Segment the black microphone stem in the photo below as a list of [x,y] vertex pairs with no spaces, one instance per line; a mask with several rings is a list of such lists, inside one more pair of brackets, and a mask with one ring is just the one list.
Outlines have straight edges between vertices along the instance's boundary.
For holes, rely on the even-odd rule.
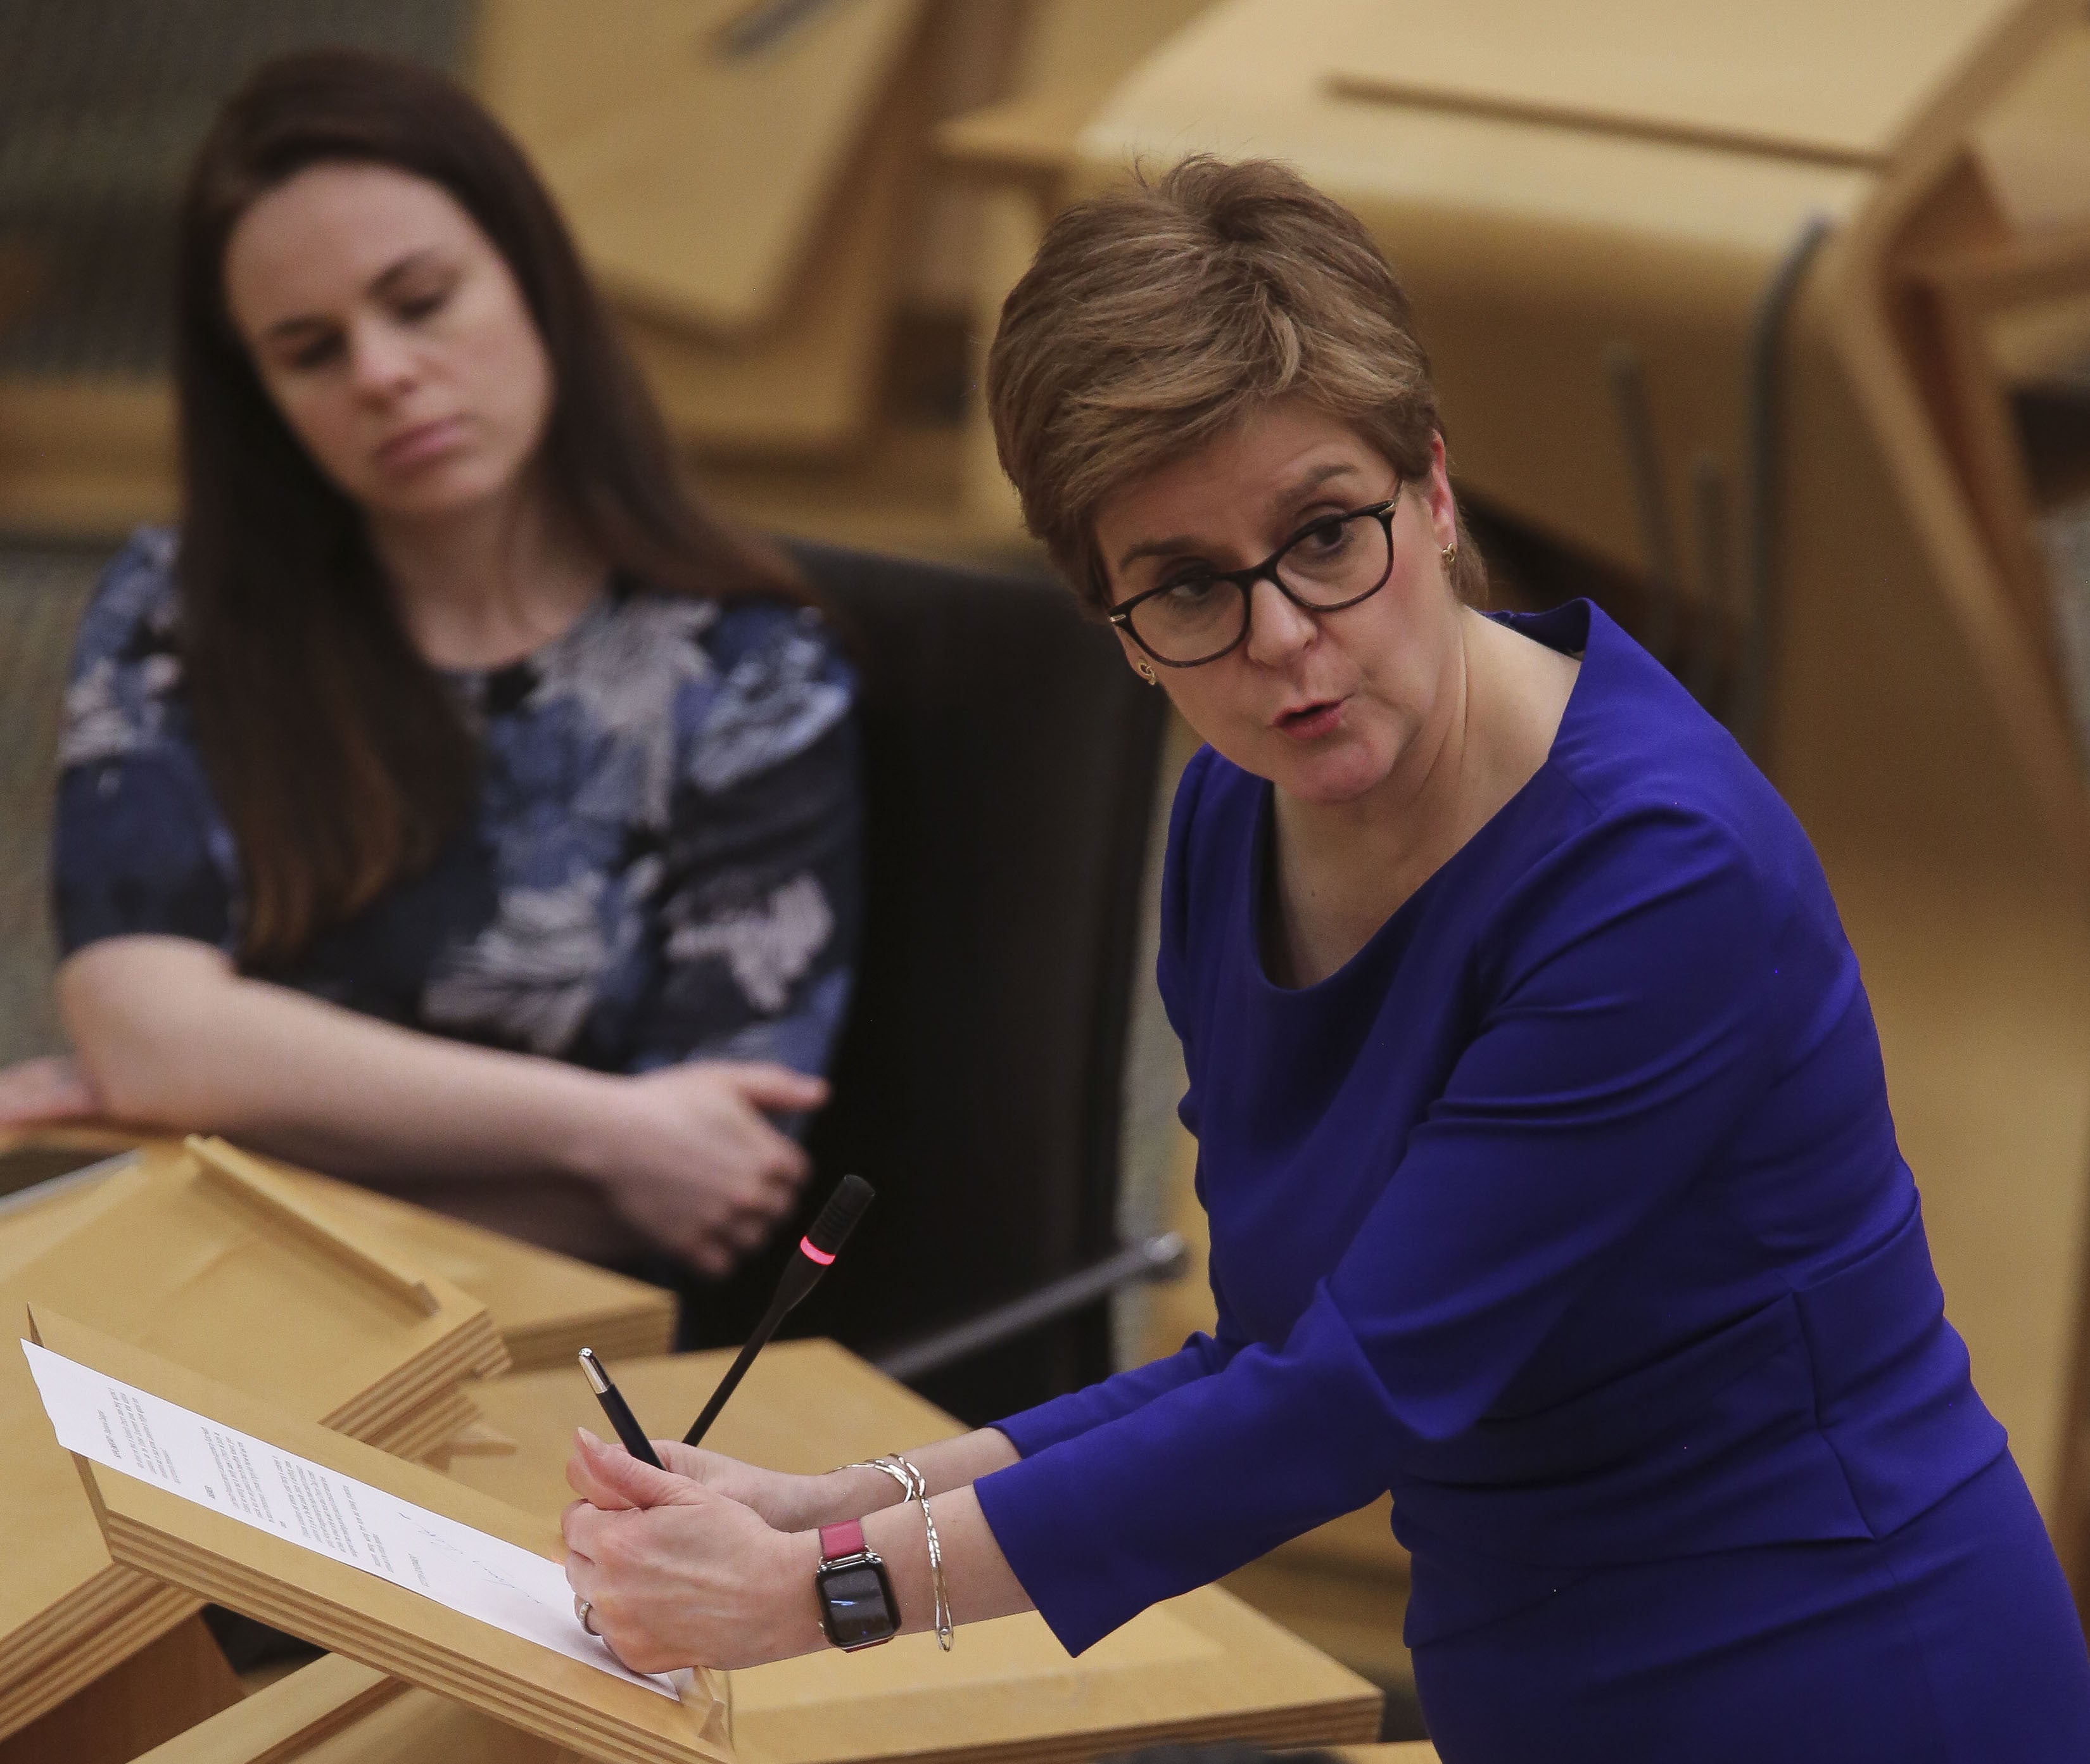
[[701,1413],[684,1438],[686,1444],[698,1446],[759,1353],[791,1308],[788,1303],[778,1301],[773,1304],[744,1345]]
[[872,1186],[858,1176],[845,1175],[802,1240],[795,1255],[785,1270],[772,1304],[685,1438],[686,1445],[699,1445],[758,1355],[788,1313],[811,1292],[831,1264],[875,1194]]

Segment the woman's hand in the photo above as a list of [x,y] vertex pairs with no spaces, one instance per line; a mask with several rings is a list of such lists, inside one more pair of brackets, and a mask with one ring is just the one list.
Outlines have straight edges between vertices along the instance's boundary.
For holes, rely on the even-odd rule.
[[780,1065],[702,1060],[622,1080],[592,1127],[580,1161],[626,1219],[707,1275],[722,1275],[761,1242],[794,1205],[810,1165],[802,1148],[767,1119],[768,1112],[798,1112],[819,1106],[828,1093],[824,1082]]
[[[828,1478],[772,1471],[675,1440],[652,1440],[655,1452],[670,1473],[703,1486],[754,1511],[771,1527],[784,1533],[806,1530],[828,1521],[822,1485]],[[580,1478],[587,1474],[584,1452],[629,1456],[621,1446],[606,1443],[583,1428],[567,1473],[570,1483],[602,1509],[616,1510],[630,1504],[612,1484],[595,1478],[584,1487]]]
[[757,1512],[703,1481],[646,1465],[582,1431],[568,1467],[568,1481],[581,1495],[561,1516],[568,1579],[577,1596],[590,1603],[591,1624],[624,1663],[641,1672],[663,1672],[688,1666],[738,1668],[810,1651],[823,1644],[811,1579],[817,1564],[817,1540],[772,1529]]
[[105,1111],[76,1061],[68,1055],[34,1058],[0,1069],[0,1125],[75,1120],[100,1116]]

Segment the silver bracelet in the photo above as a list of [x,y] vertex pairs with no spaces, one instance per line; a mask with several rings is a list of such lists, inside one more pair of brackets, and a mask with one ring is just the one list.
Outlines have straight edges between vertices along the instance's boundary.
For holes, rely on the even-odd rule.
[[928,1500],[924,1499],[919,1503],[925,1525],[927,1542],[934,1588],[935,1633],[940,1649],[948,1654],[953,1646],[953,1628],[941,1555],[940,1540]]
[[918,1469],[909,1461],[895,1455],[889,1455],[873,1461],[860,1461],[836,1467],[841,1470],[862,1469],[874,1469],[892,1478],[903,1492],[901,1504],[922,1499],[926,1483]]
[[925,1524],[925,1534],[934,1589],[935,1632],[941,1650],[949,1653],[953,1646],[953,1627],[940,1548],[940,1541],[928,1502],[926,1477],[909,1459],[897,1454],[889,1454],[873,1461],[860,1461],[838,1467],[842,1469],[871,1469],[892,1478],[903,1490],[902,1506],[912,1500],[919,1504]]

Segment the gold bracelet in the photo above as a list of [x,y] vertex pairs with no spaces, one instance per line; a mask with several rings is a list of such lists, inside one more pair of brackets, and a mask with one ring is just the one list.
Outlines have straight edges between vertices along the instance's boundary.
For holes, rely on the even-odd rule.
[[953,1646],[953,1628],[941,1554],[940,1540],[928,1500],[924,1499],[919,1503],[925,1523],[926,1538],[934,1588],[935,1633],[940,1649],[948,1654]]

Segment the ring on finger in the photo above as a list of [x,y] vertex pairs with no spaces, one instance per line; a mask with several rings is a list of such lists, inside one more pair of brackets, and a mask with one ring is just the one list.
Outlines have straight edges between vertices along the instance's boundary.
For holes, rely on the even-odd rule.
[[575,1615],[582,1627],[589,1634],[600,1639],[600,1632],[596,1628],[591,1620],[593,1608],[591,1600],[576,1594],[574,1603]]

